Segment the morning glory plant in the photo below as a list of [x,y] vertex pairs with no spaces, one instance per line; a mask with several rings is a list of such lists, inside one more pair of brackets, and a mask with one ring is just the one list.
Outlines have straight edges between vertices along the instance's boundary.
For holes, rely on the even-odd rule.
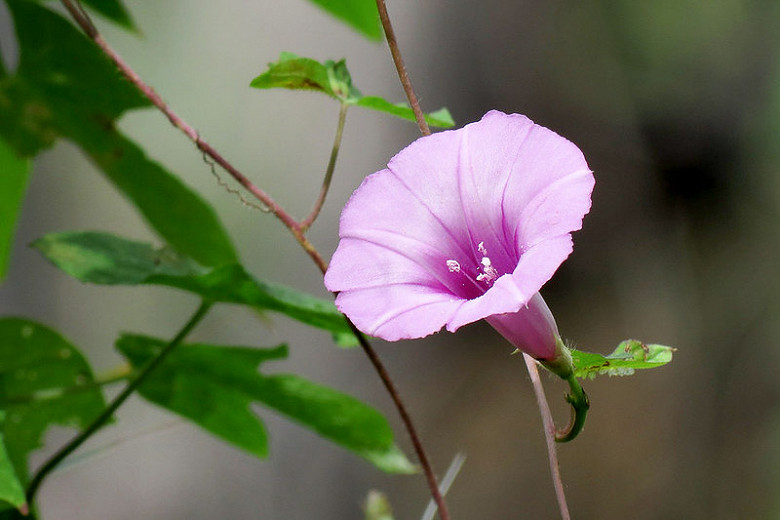
[[[485,320],[524,356],[545,423],[545,435],[561,517],[569,519],[553,441],[571,441],[582,429],[590,403],[578,380],[599,374],[620,375],[670,362],[672,349],[628,339],[607,357],[567,348],[540,291],[573,249],[572,236],[590,209],[594,177],[580,149],[570,141],[520,115],[491,110],[480,121],[431,135],[429,127],[456,127],[447,108],[423,114],[411,85],[383,0],[315,3],[372,39],[385,35],[409,104],[392,102],[357,90],[344,59],[320,61],[285,51],[249,84],[256,89],[279,88],[320,92],[340,105],[334,141],[318,195],[309,213],[298,219],[206,141],[108,44],[79,0],[59,0],[72,23],[59,12],[27,0],[1,0],[12,18],[19,49],[19,66],[7,71],[0,55],[0,101],[0,146],[0,284],[7,274],[15,224],[29,179],[31,159],[61,138],[73,142],[143,218],[162,244],[140,242],[103,231],[51,231],[31,245],[63,273],[87,284],[168,287],[196,297],[198,303],[190,317],[163,339],[139,333],[118,333],[114,344],[124,363],[106,374],[96,374],[80,348],[51,326],[27,317],[0,316],[0,518],[40,518],[36,499],[51,473],[112,421],[128,398],[137,395],[253,456],[269,456],[268,434],[256,409],[267,408],[355,454],[386,474],[424,473],[433,502],[423,518],[450,519],[443,496],[463,460],[458,455],[440,485],[406,405],[368,335],[391,341],[415,339]],[[126,111],[153,106],[190,140],[219,185],[246,205],[273,215],[313,261],[335,301],[253,276],[213,207],[124,133],[116,122]],[[328,333],[323,341],[362,348],[392,400],[416,456],[416,464],[398,446],[390,423],[379,410],[349,395],[296,374],[265,371],[266,364],[286,359],[289,345],[243,346],[188,342],[188,337],[216,305],[242,306],[256,312],[276,312]],[[353,106],[416,122],[423,135],[390,160],[387,168],[365,177],[341,213],[338,246],[329,264],[307,235],[323,207],[334,174],[347,114]],[[536,367],[537,362],[568,382],[573,413],[569,427],[555,433]],[[57,425],[75,428],[77,433],[34,468],[30,455],[43,445],[48,429]],[[138,30],[120,0],[83,0],[87,7],[126,29]],[[371,492],[365,520],[391,519],[387,500]],[[122,383],[122,389],[105,396],[102,387]]]

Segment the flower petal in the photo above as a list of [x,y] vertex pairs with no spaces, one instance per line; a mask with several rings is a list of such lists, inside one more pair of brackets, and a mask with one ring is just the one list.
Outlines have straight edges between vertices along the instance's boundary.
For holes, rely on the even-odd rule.
[[517,245],[521,250],[533,246],[543,240],[580,229],[584,215],[588,213],[591,205],[590,194],[593,189],[595,181],[592,173],[588,170],[578,170],[554,182],[541,191],[528,203],[523,211],[515,232],[515,240]]
[[446,293],[432,291],[425,286],[403,285],[388,285],[339,293],[336,299],[336,306],[343,312],[348,315],[357,328],[366,333],[390,341],[424,337],[440,330],[457,308],[464,300]]
[[474,291],[463,286],[447,268],[447,260],[463,257],[469,253],[456,239],[456,234],[463,231],[455,226],[448,227],[396,176],[386,169],[366,178],[347,203],[340,219],[340,242],[325,278],[325,286],[335,292],[398,283],[401,279],[413,284],[422,283],[466,297],[475,297]]
[[537,359],[553,359],[556,355],[556,340],[559,335],[556,323],[548,307],[540,294],[536,293],[529,301],[527,305],[516,312],[491,316],[487,320],[498,332],[517,348]]

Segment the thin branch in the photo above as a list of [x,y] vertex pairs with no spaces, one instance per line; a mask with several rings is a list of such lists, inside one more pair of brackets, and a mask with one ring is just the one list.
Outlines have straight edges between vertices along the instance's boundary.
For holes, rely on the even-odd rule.
[[399,393],[383,364],[363,333],[358,330],[352,322],[348,320],[350,326],[364,351],[374,366],[392,399],[411,439],[414,449],[423,468],[432,498],[436,502],[441,520],[450,520],[448,510],[431,465],[415,427]]
[[[187,135],[203,153],[211,158],[273,213],[288,229],[296,240],[307,253],[324,275],[327,269],[327,264],[313,245],[305,236],[301,225],[266,193],[254,185],[201,138],[195,130],[168,107],[154,90],[137,75],[103,39],[85,12],[76,8],[71,0],[60,0],[77,23],[84,31],[115,64],[120,70],[160,111],[164,113],[171,123]],[[431,494],[438,506],[442,520],[449,520],[447,509],[436,482],[436,478],[412,421],[388,372],[366,338],[345,315],[346,319],[391,396],[400,416],[411,439],[416,453],[425,473]],[[417,114],[422,114],[412,92],[414,102],[410,101]],[[420,130],[426,135],[430,133],[423,118]]]
[[327,265],[316,250],[305,237],[299,225],[293,217],[288,213],[267,193],[255,185],[217,152],[211,145],[201,138],[195,129],[169,108],[159,95],[147,84],[137,74],[104,40],[86,13],[75,6],[72,0],[60,0],[76,22],[82,29],[114,63],[130,82],[165,115],[173,125],[181,130],[199,149],[213,160],[258,200],[288,228],[303,248],[321,269],[326,268]]
[[311,226],[318,216],[323,205],[329,189],[335,168],[343,133],[346,117],[348,107],[347,103],[341,102],[336,133],[328,165],[319,195],[310,214],[305,219],[300,222],[300,227],[303,232],[307,231]]
[[528,372],[531,379],[542,419],[547,447],[550,469],[557,500],[562,520],[569,520],[571,519],[563,487],[563,483],[558,462],[556,440],[556,429],[539,374],[537,363],[531,356],[523,353],[523,355]]
[[37,472],[31,480],[26,491],[27,503],[32,504],[36,493],[46,476],[61,462],[80,446],[109,420],[116,411],[127,399],[185,338],[202,319],[214,303],[203,301],[189,320],[170,342],[163,348],[157,356],[153,358],[92,423],[72,440],[51,457]]
[[403,60],[385,4],[385,0],[376,0],[377,7],[379,12],[380,18],[398,75],[410,105],[414,113],[419,129],[423,136],[431,135],[430,130],[420,106],[404,64]]
[[[463,453],[457,453],[453,459],[444,476],[440,485],[441,492],[444,496],[447,494],[456,477],[457,477],[466,459],[466,455]],[[435,501],[431,500],[425,510],[421,520],[433,520],[435,514],[438,508]]]

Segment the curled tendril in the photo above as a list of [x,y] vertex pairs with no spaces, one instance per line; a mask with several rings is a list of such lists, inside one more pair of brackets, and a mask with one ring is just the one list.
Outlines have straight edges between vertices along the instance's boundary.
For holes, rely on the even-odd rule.
[[588,411],[590,406],[588,397],[576,377],[572,374],[566,379],[570,387],[571,393],[565,394],[565,400],[571,405],[572,409],[570,422],[564,430],[556,430],[555,435],[555,441],[560,443],[572,441],[579,433],[583,429]]

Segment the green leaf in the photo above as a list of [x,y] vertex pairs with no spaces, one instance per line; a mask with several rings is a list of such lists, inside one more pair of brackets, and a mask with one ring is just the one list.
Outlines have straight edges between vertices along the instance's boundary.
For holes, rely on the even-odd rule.
[[90,7],[103,16],[117,24],[129,30],[136,30],[135,25],[130,16],[123,3],[118,0],[83,0],[84,4]]
[[322,92],[327,95],[345,102],[351,99],[356,99],[360,97],[360,93],[352,87],[352,81],[344,60],[337,62],[330,60],[321,63],[313,59],[301,57],[289,52],[281,52],[278,62],[270,63],[267,71],[253,79],[249,86],[260,89],[281,88],[296,90],[313,90]]
[[[354,105],[383,112],[414,122],[416,121],[413,111],[409,105],[404,103],[398,104],[393,104],[379,97],[369,96],[365,96],[358,100]],[[442,108],[438,110],[424,115],[425,119],[430,126],[442,128],[451,128],[456,124],[447,108]]]
[[[44,106],[38,108],[42,111],[48,110],[55,123],[59,123],[63,115],[67,118],[81,117],[91,119],[97,119],[96,124],[107,125],[128,109],[150,106],[149,102],[134,85],[117,72],[116,67],[102,52],[98,47],[71,24],[60,16],[32,2],[25,0],[6,0],[13,16],[20,50],[20,58],[16,78],[23,82],[23,87]],[[59,111],[68,111],[60,116]]]
[[147,283],[154,274],[186,277],[208,272],[204,267],[166,247],[157,249],[150,244],[127,240],[107,233],[91,232],[63,232],[49,234],[35,241],[32,246],[38,250],[55,265],[67,273],[83,282],[110,285],[135,285]]
[[227,234],[211,207],[178,179],[144,154],[140,148],[116,130],[114,122],[124,111],[149,105],[149,101],[128,81],[116,71],[116,67],[94,45],[61,17],[32,2],[21,0],[9,0],[9,5],[13,14],[21,51],[17,75],[0,80],[0,134],[20,155],[31,156],[52,145],[58,137],[66,137],[78,144],[112,182],[140,211],[150,225],[171,245],[205,265],[218,265],[237,261],[237,255]]
[[132,241],[109,234],[96,232],[64,232],[46,235],[32,244],[52,263],[73,277],[88,283],[129,285],[152,284],[177,288],[194,293],[206,300],[245,305],[258,309],[276,311],[307,324],[344,336],[351,332],[344,318],[330,301],[318,298],[285,286],[256,280],[237,263],[210,269],[200,266],[192,260],[168,248],[155,248],[150,244]]
[[[3,439],[3,435],[0,432],[0,500],[8,503],[12,505],[16,508],[20,508],[26,504],[26,500],[24,490],[21,483],[16,475],[15,470],[8,455]],[[5,412],[0,411],[0,428],[4,421]]]
[[321,91],[332,97],[336,97],[331,89],[326,66],[313,59],[303,58],[288,52],[282,52],[277,63],[270,63],[267,71],[253,79],[249,86],[260,89],[279,88],[313,90]]
[[106,18],[128,30],[137,30],[128,12],[123,4],[118,0],[80,0],[83,4],[93,9],[93,10]]
[[632,375],[636,369],[646,369],[658,367],[667,364],[672,360],[674,348],[666,346],[653,344],[645,344],[637,340],[625,340],[618,345],[614,352],[607,356],[571,349],[572,356],[574,363],[576,377],[593,379],[598,375],[621,376]]
[[74,136],[113,184],[127,196],[140,211],[147,221],[170,245],[205,265],[215,266],[237,262],[237,254],[227,233],[212,208],[198,195],[157,163],[148,159],[144,153],[137,145],[114,130],[106,132],[93,125],[85,125],[86,134]]
[[17,218],[26,190],[29,175],[30,161],[17,157],[14,151],[0,137],[0,282],[6,276],[12,248]]
[[[353,85],[351,76],[343,59],[337,62],[330,60],[321,63],[312,59],[298,56],[289,52],[282,52],[277,62],[269,64],[268,70],[252,80],[249,86],[260,89],[281,88],[297,90],[312,90],[321,92],[344,103],[383,112],[414,122],[415,118],[412,109],[406,104],[393,104],[379,97],[365,96]],[[432,126],[446,128],[454,126],[454,122],[447,108],[442,108],[425,116],[427,122]]]
[[[44,325],[26,319],[14,318],[2,318],[0,322],[0,408],[6,412],[6,419],[2,428],[9,457],[16,471],[17,477],[24,483],[27,479],[27,457],[29,453],[40,447],[43,435],[50,426],[56,424],[82,429],[106,407],[101,392],[93,386],[94,380],[90,367],[76,348],[59,334]],[[80,390],[71,392],[62,392],[61,388],[75,388]]]
[[[139,389],[142,396],[151,401],[185,417],[225,440],[259,457],[267,456],[267,437],[261,421],[250,411],[250,404],[257,401],[365,458],[384,471],[395,473],[408,473],[414,471],[414,467],[394,444],[392,431],[384,417],[374,409],[349,396],[292,374],[265,375],[258,372],[258,366],[266,361],[284,359],[287,355],[286,345],[268,349],[245,347],[221,347],[203,344],[188,344],[177,348]],[[116,346],[134,367],[142,367],[165,346],[165,341],[137,335],[122,335]]]
[[379,14],[377,9],[375,0],[310,0],[317,5],[332,15],[348,24],[370,39],[375,40],[379,40],[382,35],[379,20]]

